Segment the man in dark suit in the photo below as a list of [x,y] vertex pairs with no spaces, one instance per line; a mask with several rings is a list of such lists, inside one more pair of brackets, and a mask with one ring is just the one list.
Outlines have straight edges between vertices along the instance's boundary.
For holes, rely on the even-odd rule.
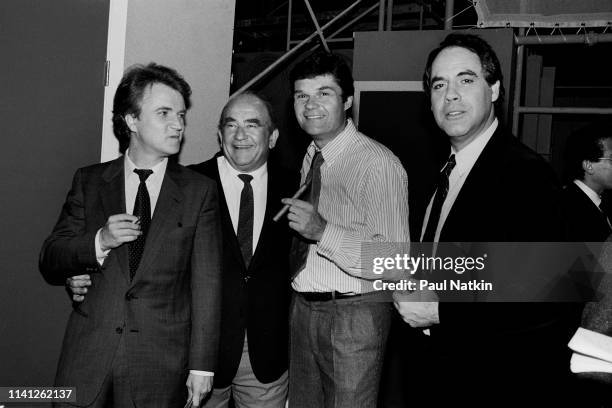
[[114,97],[113,114],[113,129],[125,154],[116,160],[79,169],[76,174],[56,226],[43,245],[40,258],[40,269],[49,282],[57,284],[72,276],[88,273],[90,286],[84,301],[75,305],[67,326],[56,377],[56,386],[76,386],[76,406],[99,407],[182,407],[189,398],[196,407],[212,386],[212,377],[205,372],[214,372],[217,356],[220,309],[220,235],[216,186],[211,180],[167,159],[179,152],[185,126],[185,114],[190,104],[190,86],[175,70],[152,63],[146,66],[134,66],[125,73]]
[[[608,238],[612,232],[608,218],[604,212],[601,195],[604,191],[612,189],[612,135],[610,122],[600,121],[586,126],[573,133],[566,146],[566,171],[571,181],[563,191],[562,200],[568,240],[578,243],[585,242],[599,259],[593,271],[592,283],[595,290],[594,299],[586,304],[583,312],[581,327],[612,337],[611,311],[612,307],[612,280],[610,276],[612,265],[612,247]],[[610,406],[612,399],[610,395],[612,375],[605,373],[579,373],[578,380],[581,406],[588,407]],[[596,242],[603,242],[602,248],[591,245]]]
[[212,159],[191,168],[215,180],[219,190],[223,239],[223,283],[221,333],[218,370],[215,374],[214,389],[205,407],[227,407],[231,395],[237,407],[257,407],[284,408],[287,394],[289,283],[288,257],[290,241],[289,230],[285,222],[274,222],[272,219],[282,206],[280,199],[291,194],[296,185],[287,173],[268,160],[270,151],[275,146],[279,133],[274,122],[270,105],[254,93],[245,93],[232,98],[222,110],[217,131],[222,152]]
[[[556,242],[562,239],[561,218],[557,203],[558,188],[552,171],[542,158],[503,130],[496,117],[494,105],[503,95],[500,65],[492,48],[482,38],[467,34],[450,34],[429,56],[424,77],[424,88],[430,97],[432,112],[439,127],[448,135],[451,146],[449,157],[441,172],[438,187],[427,208],[421,242],[457,242],[467,249],[466,256],[482,256],[494,248],[488,242],[505,242],[503,249],[512,255],[512,248],[521,248],[519,242]],[[431,400],[457,406],[539,406],[561,400],[560,393],[568,376],[567,363],[569,356],[566,345],[571,333],[566,321],[565,307],[550,303],[485,303],[480,300],[488,294],[484,292],[463,293],[477,301],[461,303],[438,301],[435,294],[426,292],[416,301],[397,293],[395,305],[405,321],[414,327],[430,328],[433,349],[432,364],[436,363],[433,386],[444,391],[431,393]],[[519,287],[528,288],[529,283],[519,282],[523,259],[516,259],[516,268],[509,272],[518,274],[516,280],[506,279]],[[440,299],[449,293],[438,292]],[[440,244],[438,252],[446,247]]]
[[575,132],[568,141],[566,166],[570,182],[563,191],[562,200],[567,230],[568,240],[575,242],[604,242],[612,232],[609,220],[601,208],[602,200],[601,196],[604,191],[612,189],[612,138],[611,123],[595,122]]

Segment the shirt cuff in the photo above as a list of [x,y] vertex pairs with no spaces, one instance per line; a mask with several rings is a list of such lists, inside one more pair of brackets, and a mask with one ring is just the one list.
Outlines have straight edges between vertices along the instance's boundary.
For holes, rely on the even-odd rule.
[[190,374],[192,374],[202,376],[214,376],[214,374],[213,372],[197,370],[190,370]]
[[95,246],[96,258],[99,265],[102,266],[104,262],[110,251],[110,249],[103,251],[101,248],[100,237],[102,228],[100,228],[97,232],[94,239],[95,243]]

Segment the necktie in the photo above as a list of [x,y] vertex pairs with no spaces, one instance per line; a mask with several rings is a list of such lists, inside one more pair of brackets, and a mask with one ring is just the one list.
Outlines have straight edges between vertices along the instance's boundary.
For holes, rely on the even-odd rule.
[[456,164],[454,153],[449,158],[446,164],[440,173],[439,176],[437,187],[424,236],[423,237],[422,242],[433,242],[438,224],[442,207],[449,189],[449,176]]
[[134,206],[133,215],[139,217],[140,226],[142,233],[136,240],[131,242],[129,246],[129,258],[130,280],[132,280],[139,265],[144,249],[147,234],[151,219],[151,210],[150,199],[146,184],[146,180],[153,172],[152,170],[144,169],[135,169],[134,172],[139,176],[140,181]]
[[250,183],[253,178],[251,175],[245,174],[239,174],[238,177],[243,181],[244,185],[241,194],[237,232],[237,236],[245,266],[248,268],[252,257],[253,235],[254,204],[253,201],[253,190]]
[[[324,161],[322,154],[318,150],[313,157],[311,164],[311,166],[306,178],[306,183],[309,183],[309,186],[305,192],[305,196],[308,202],[312,204],[315,210],[317,210],[318,206],[321,184],[321,177],[320,168]],[[309,243],[305,238],[296,235],[293,239],[290,256],[290,269],[292,273],[292,277],[295,277],[305,266],[308,253]]]

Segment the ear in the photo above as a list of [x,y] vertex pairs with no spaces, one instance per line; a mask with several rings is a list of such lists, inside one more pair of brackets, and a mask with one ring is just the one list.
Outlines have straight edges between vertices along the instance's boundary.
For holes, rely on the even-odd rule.
[[132,114],[126,114],[124,117],[124,119],[130,131],[135,132],[137,131],[136,125],[135,125],[137,118]]
[[500,81],[498,80],[490,87],[492,92],[492,102],[496,102],[497,101],[499,97],[500,87]]
[[582,168],[586,174],[593,174],[593,169],[592,162],[588,160],[583,160],[582,163]]
[[274,148],[276,144],[279,134],[279,133],[278,129],[275,129],[270,135],[268,144],[270,149]]
[[353,103],[353,96],[348,96],[346,100],[343,105],[344,105],[344,111],[346,111],[352,107]]
[[223,143],[222,144],[223,138],[223,136],[221,131],[219,130],[217,130],[217,134],[218,138],[219,146],[222,147]]

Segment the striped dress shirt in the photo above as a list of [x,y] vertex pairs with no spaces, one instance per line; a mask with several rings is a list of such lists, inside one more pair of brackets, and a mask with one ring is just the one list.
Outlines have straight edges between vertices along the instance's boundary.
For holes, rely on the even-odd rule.
[[[320,242],[310,245],[305,267],[292,282],[293,289],[299,292],[337,292],[358,294],[373,290],[371,283],[362,279],[361,243],[366,242],[400,242],[409,243],[408,208],[408,182],[406,173],[398,158],[388,148],[357,131],[352,121],[348,119],[344,130],[324,146],[321,151],[324,161],[321,167],[321,188],[317,212],[328,222]],[[304,182],[317,146],[312,142],[308,147],[301,170],[301,180]]]

